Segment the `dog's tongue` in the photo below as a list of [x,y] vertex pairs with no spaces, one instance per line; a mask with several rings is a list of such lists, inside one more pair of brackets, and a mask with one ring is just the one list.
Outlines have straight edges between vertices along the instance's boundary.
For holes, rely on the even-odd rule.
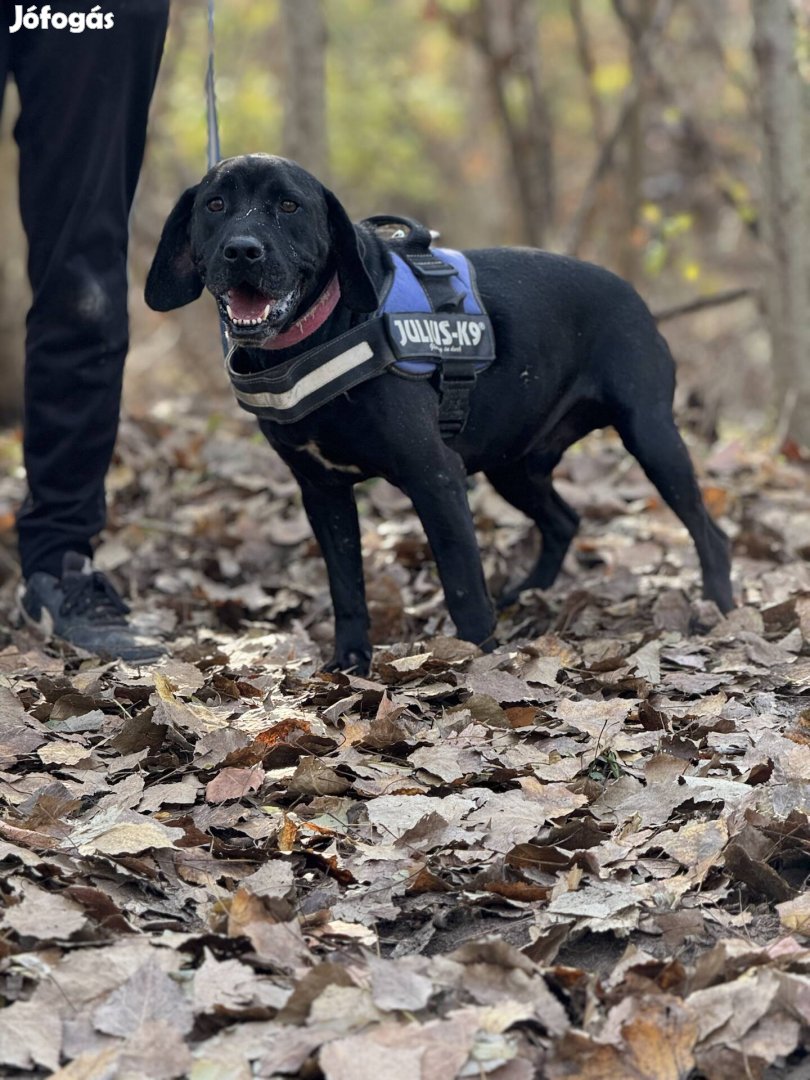
[[268,306],[273,307],[274,301],[260,292],[247,285],[243,285],[230,289],[228,293],[228,301],[233,317],[240,320],[249,319],[259,319],[264,317]]

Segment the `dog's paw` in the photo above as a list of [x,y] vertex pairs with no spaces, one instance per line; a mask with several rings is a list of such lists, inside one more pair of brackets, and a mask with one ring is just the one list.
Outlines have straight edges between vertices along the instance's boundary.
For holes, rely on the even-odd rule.
[[486,654],[490,653],[496,650],[501,644],[493,633],[484,640],[478,643],[478,646],[481,651]]
[[328,663],[324,665],[324,671],[331,672],[344,672],[364,676],[369,673],[371,660],[371,649],[348,649],[344,650],[337,648],[334,655]]

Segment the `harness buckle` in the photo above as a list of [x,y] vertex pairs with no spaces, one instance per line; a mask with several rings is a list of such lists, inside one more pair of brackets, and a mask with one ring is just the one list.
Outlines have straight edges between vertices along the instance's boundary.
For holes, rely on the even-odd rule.
[[474,361],[444,358],[441,364],[439,383],[440,398],[439,407],[439,427],[442,438],[451,438],[461,433],[465,426],[469,415],[471,395],[477,382],[477,373]]
[[416,275],[422,278],[440,278],[453,277],[456,273],[456,269],[451,265],[430,251],[422,253],[412,252],[403,252],[402,256],[412,269]]
[[477,383],[477,372],[474,366],[474,361],[457,361],[445,359],[441,363],[440,384],[441,389],[447,386],[461,388],[472,387]]

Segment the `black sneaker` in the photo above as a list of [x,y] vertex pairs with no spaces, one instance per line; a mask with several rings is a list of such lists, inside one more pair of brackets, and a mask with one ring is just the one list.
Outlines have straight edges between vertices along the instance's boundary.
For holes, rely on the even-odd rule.
[[90,559],[76,552],[68,552],[64,554],[61,579],[44,572],[36,572],[28,579],[20,598],[20,611],[24,622],[45,639],[59,638],[78,648],[102,657],[117,657],[129,662],[148,663],[159,659],[167,652],[161,644],[138,633],[127,620],[130,609],[104,574],[94,570]]

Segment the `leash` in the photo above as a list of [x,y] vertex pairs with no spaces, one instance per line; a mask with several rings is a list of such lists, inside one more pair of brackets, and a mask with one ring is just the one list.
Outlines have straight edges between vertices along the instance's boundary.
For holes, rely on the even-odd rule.
[[215,55],[215,0],[208,0],[208,62],[206,80],[207,122],[207,162],[209,171],[221,160],[221,152],[220,135],[216,91]]
[[[220,133],[216,92],[215,43],[215,0],[208,0],[208,60],[205,84],[207,119],[207,167],[209,171],[222,159]],[[224,320],[219,319],[222,349],[227,362],[231,349]]]

